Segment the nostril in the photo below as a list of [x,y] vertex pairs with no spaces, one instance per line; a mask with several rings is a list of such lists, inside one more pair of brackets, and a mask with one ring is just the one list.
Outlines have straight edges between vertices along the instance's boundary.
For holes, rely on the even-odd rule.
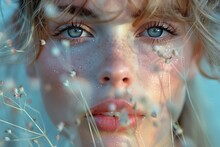
[[109,81],[111,79],[108,77],[104,77],[103,80],[105,82]]
[[123,78],[123,82],[126,83],[130,82],[128,81],[130,80],[126,77],[127,78]]

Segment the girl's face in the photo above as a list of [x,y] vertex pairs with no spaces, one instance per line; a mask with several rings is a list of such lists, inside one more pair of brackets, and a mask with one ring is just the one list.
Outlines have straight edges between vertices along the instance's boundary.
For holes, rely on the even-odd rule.
[[[46,108],[51,118],[56,125],[64,124],[67,131],[70,136],[76,133],[76,136],[72,138],[77,145],[77,140],[81,140],[81,146],[90,146],[94,141],[99,147],[103,143],[105,147],[118,146],[171,146],[172,127],[172,123],[177,121],[181,112],[184,102],[186,87],[186,79],[189,78],[192,62],[192,54],[195,44],[189,27],[186,23],[177,21],[171,18],[148,17],[148,14],[144,14],[140,20],[138,10],[142,8],[141,1],[135,0],[132,5],[126,4],[127,0],[89,0],[79,13],[75,15],[76,11],[82,6],[82,0],[57,0],[56,4],[51,4],[45,5],[46,22],[47,28],[45,38],[46,44],[41,46],[43,50],[35,65],[41,82],[41,88]],[[65,8],[67,11],[58,17],[55,13]],[[50,8],[50,12],[46,10]]]

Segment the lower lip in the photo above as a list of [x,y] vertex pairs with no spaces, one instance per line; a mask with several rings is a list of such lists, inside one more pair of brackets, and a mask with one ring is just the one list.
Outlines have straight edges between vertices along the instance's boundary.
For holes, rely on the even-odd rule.
[[129,115],[128,118],[130,119],[127,121],[131,122],[127,125],[122,125],[121,126],[120,121],[118,117],[107,116],[103,115],[95,115],[92,117],[94,117],[96,124],[99,130],[105,131],[107,132],[124,131],[128,130],[129,129],[135,128],[137,125],[138,120],[139,120],[143,117],[139,116]]

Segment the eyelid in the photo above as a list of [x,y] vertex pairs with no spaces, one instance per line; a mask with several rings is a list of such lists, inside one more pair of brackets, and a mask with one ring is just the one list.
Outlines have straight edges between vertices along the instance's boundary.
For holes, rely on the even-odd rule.
[[80,22],[73,22],[70,24],[65,24],[55,29],[55,33],[52,35],[56,37],[57,36],[61,34],[65,31],[72,28],[77,28],[82,29],[82,30],[87,32],[90,36],[91,34],[91,37],[94,37],[95,31],[85,24],[86,23]]
[[[180,35],[179,28],[178,30],[177,25],[171,23],[160,21],[150,21],[152,22],[148,22],[144,24],[136,31],[135,36],[136,37],[143,41],[143,42],[148,43],[153,45],[162,44],[168,44],[166,43],[176,38],[177,37],[181,36]],[[159,38],[155,37],[144,36],[140,35],[142,34],[150,28],[154,28],[152,27],[156,27],[164,29],[164,31],[167,31],[168,35],[161,37],[157,37]]]
[[159,28],[163,29],[172,35],[177,36],[175,35],[179,35],[178,34],[176,27],[166,22],[160,21],[150,21],[152,22],[148,22],[141,26],[140,29],[139,28],[136,34],[135,32],[136,36],[135,34],[136,37],[141,37],[139,36],[141,32],[148,30],[150,28],[156,27]]

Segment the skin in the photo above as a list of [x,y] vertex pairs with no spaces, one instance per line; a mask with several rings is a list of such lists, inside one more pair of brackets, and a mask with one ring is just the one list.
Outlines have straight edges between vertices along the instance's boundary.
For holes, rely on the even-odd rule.
[[[171,134],[170,127],[171,123],[177,121],[181,113],[185,98],[186,82],[183,80],[191,78],[191,72],[194,67],[193,51],[196,45],[193,37],[185,37],[189,28],[187,24],[170,19],[165,20],[145,17],[134,26],[132,25],[135,19],[129,16],[133,13],[129,7],[125,7],[118,17],[111,21],[99,23],[94,23],[83,18],[77,17],[68,23],[67,21],[71,19],[71,15],[66,14],[61,17],[51,18],[47,20],[47,32],[48,36],[43,36],[46,42],[40,55],[35,64],[35,69],[41,82],[41,89],[45,105],[49,115],[56,125],[61,122],[65,122],[67,128],[74,128],[75,126],[72,120],[80,119],[81,123],[78,127],[78,137],[83,139],[82,146],[90,146],[92,141],[87,122],[89,120],[83,117],[86,111],[83,109],[82,98],[76,88],[79,84],[89,108],[93,107],[108,99],[114,98],[114,95],[120,91],[119,95],[129,101],[123,92],[129,89],[134,102],[137,106],[137,110],[146,112],[146,117],[138,121],[137,127],[122,131],[110,132],[99,130],[104,146],[145,146],[171,146]],[[113,1],[101,0],[104,4],[101,10],[96,9],[91,0],[88,1],[85,8],[92,10],[98,15],[100,19],[111,17],[110,13],[100,11],[103,10],[113,12],[120,10],[124,6],[124,1],[112,0]],[[166,25],[168,24],[175,29],[178,35],[174,35],[164,30],[163,35],[156,37],[150,37],[147,33],[147,29],[154,21],[159,22],[163,21]],[[68,34],[66,30],[58,35],[54,35],[58,28],[80,21],[84,21],[82,27],[85,31],[80,38],[71,38]],[[159,46],[163,49],[163,54],[172,55],[170,63],[165,63],[165,59],[160,56],[152,49]],[[57,5],[71,4],[71,1],[65,0],[58,0]],[[68,79],[72,84],[68,87],[63,86],[63,79]],[[58,57],[52,54],[55,46],[60,50]],[[67,40],[71,43],[69,47],[62,46],[62,40]],[[150,113],[156,109],[158,113],[156,118],[150,116]],[[72,70],[76,71],[76,76],[72,77],[68,74]],[[100,147],[101,145],[99,138],[95,133],[95,139]],[[175,56],[172,53],[172,49],[178,51],[179,55]],[[80,0],[76,0],[73,5],[80,6]],[[140,7],[138,1],[135,2],[136,7]],[[172,104],[172,110],[170,110],[168,104]],[[143,103],[143,99],[150,103]],[[158,125],[156,128],[155,123]]]

